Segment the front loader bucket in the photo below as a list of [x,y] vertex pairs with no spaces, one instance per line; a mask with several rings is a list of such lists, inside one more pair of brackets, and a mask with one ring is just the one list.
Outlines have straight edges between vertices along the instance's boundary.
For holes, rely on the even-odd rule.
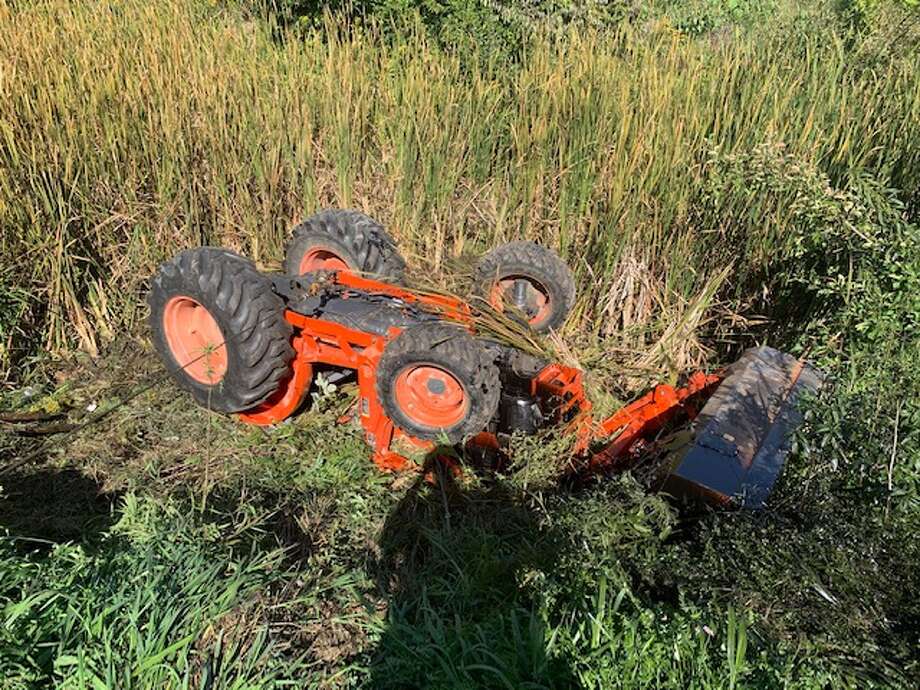
[[762,508],[781,471],[791,444],[791,436],[803,419],[796,406],[803,394],[816,392],[823,383],[823,375],[807,363],[769,347],[749,349],[729,369],[727,375],[691,425],[692,440],[670,456],[662,490],[673,495],[701,498],[710,503],[725,504],[730,503],[751,509]]

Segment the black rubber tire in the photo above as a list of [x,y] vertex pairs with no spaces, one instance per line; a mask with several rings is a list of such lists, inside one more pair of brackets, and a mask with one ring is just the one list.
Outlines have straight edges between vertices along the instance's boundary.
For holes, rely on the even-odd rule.
[[474,274],[474,293],[488,301],[493,287],[499,281],[516,276],[521,276],[541,286],[548,299],[550,307],[549,313],[541,322],[529,324],[536,332],[543,333],[560,328],[565,321],[575,303],[576,291],[573,274],[569,268],[555,252],[530,241],[515,241],[499,246],[482,257],[477,264]]
[[[398,428],[413,437],[436,441],[446,439],[451,443],[459,443],[465,438],[483,431],[495,415],[498,407],[501,389],[498,369],[489,354],[468,332],[457,326],[438,322],[422,324],[408,328],[387,345],[377,366],[376,385],[378,398],[386,413]],[[450,372],[461,384],[469,400],[469,407],[463,419],[452,427],[439,429],[419,425],[407,418],[395,400],[395,383],[400,373],[411,364],[435,364]]]
[[[147,300],[150,308],[149,323],[155,348],[178,385],[192,394],[198,403],[214,411],[232,413],[251,409],[271,396],[289,373],[294,351],[291,344],[292,327],[284,318],[284,302],[273,292],[271,280],[259,272],[251,261],[225,249],[202,247],[183,251],[162,265],[152,280]],[[175,296],[190,297],[206,308],[221,328],[227,353],[227,370],[221,380],[212,385],[198,381],[183,372],[166,340],[163,317],[166,304]]]
[[288,275],[298,275],[302,259],[312,249],[318,246],[331,248],[354,272],[388,282],[401,283],[404,277],[406,265],[398,250],[395,242],[379,223],[363,213],[353,210],[327,209],[310,216],[293,230],[293,237],[285,251],[285,270]]

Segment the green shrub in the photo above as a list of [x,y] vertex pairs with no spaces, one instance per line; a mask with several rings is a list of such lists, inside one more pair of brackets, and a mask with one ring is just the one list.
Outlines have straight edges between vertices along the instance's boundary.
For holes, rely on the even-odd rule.
[[653,19],[665,18],[674,26],[688,35],[699,36],[730,25],[749,27],[767,19],[776,8],[778,0],[523,0],[423,0],[419,2],[408,0],[341,0],[331,3],[323,3],[312,0],[278,0],[270,6],[285,23],[303,26],[316,26],[324,12],[344,13],[353,21],[372,18],[380,21],[397,31],[418,19],[440,46],[467,59],[472,57],[506,61],[516,58],[531,36],[566,30],[572,27],[602,29],[614,28],[624,20],[640,23]]
[[735,26],[751,27],[760,22],[766,21],[777,8],[778,0],[660,0],[650,3],[656,14],[666,18],[681,31],[692,36],[700,36],[726,27]]
[[722,245],[724,259],[752,269],[747,283],[735,281],[736,298],[762,292],[758,307],[800,332],[799,341],[809,343],[815,356],[832,347],[836,352],[878,344],[894,337],[896,342],[915,341],[920,325],[920,229],[908,220],[898,192],[862,175],[843,188],[835,188],[825,173],[779,144],[763,144],[746,153],[725,154],[713,150],[705,167],[703,195],[696,209],[713,233],[707,254]]

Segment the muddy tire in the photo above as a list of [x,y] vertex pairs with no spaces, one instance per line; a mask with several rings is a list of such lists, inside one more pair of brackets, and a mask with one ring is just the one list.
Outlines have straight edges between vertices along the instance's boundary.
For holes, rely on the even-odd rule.
[[313,270],[348,270],[383,281],[398,283],[402,281],[405,271],[405,262],[399,253],[395,242],[379,223],[363,213],[351,210],[330,209],[321,211],[306,219],[293,230],[293,237],[286,250],[285,267],[286,274],[298,276]]
[[431,323],[410,327],[387,345],[377,367],[377,395],[386,413],[401,430],[415,438],[456,443],[485,429],[497,410],[500,393],[499,371],[483,347],[460,327],[442,323]]
[[526,241],[516,241],[499,246],[482,257],[476,267],[474,275],[474,293],[483,298],[496,310],[513,314],[522,314],[531,327],[539,334],[560,328],[568,316],[574,304],[576,292],[574,278],[570,269],[556,253],[535,243]]
[[292,328],[285,320],[283,301],[273,292],[270,279],[259,273],[251,261],[224,249],[203,247],[184,251],[162,265],[153,279],[147,301],[150,308],[149,323],[155,348],[176,382],[193,396],[198,403],[214,411],[230,413],[251,409],[271,396],[289,371],[294,352],[291,344]]

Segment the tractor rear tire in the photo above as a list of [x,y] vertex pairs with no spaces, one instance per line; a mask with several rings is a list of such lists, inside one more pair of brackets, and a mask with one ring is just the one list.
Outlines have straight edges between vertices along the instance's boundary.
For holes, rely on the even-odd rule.
[[252,262],[228,250],[210,247],[184,250],[162,265],[153,279],[147,300],[150,308],[149,323],[155,348],[175,381],[192,395],[199,404],[214,411],[229,413],[249,410],[269,398],[289,373],[294,351],[291,344],[292,326],[284,319],[284,303],[272,290],[271,280],[257,270]]
[[574,278],[570,269],[555,252],[530,241],[516,241],[499,246],[482,257],[476,267],[474,277],[474,293],[486,300],[496,311],[505,312],[508,301],[518,307],[511,312],[522,312],[531,328],[538,333],[545,333],[562,327],[574,304],[576,293]]
[[399,253],[395,242],[379,223],[361,212],[350,210],[328,209],[319,212],[308,218],[294,229],[293,238],[286,249],[285,270],[288,275],[299,276],[313,270],[347,270],[383,281],[397,283],[402,282],[405,271],[405,262]]
[[398,428],[412,437],[427,440],[459,443],[465,438],[483,431],[496,414],[501,390],[498,369],[484,348],[463,329],[453,325],[441,323],[427,323],[408,328],[387,345],[377,367],[377,395],[386,413]]

